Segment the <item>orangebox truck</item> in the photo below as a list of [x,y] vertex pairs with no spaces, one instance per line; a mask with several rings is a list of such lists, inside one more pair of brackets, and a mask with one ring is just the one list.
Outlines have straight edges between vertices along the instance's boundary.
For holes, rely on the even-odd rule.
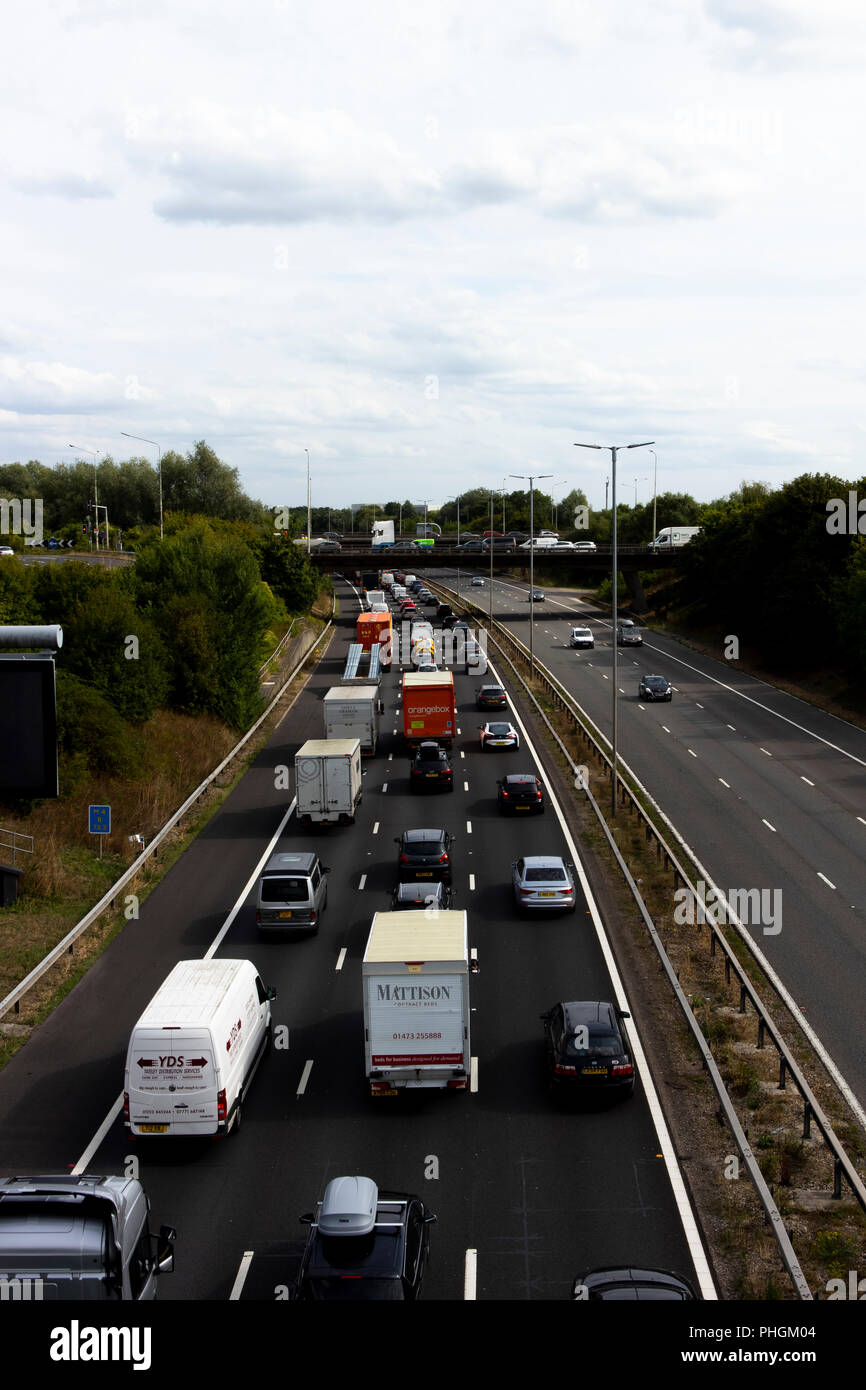
[[448,910],[431,912],[395,911],[375,913],[362,963],[366,1075],[372,1096],[396,1096],[402,1090],[425,1089],[467,1090],[471,1073],[469,979],[471,973],[467,936],[467,912]]
[[448,747],[452,746],[456,730],[456,709],[453,673],[449,671],[431,673],[405,672],[402,678],[403,731],[406,742],[411,745],[422,741],[435,740]]

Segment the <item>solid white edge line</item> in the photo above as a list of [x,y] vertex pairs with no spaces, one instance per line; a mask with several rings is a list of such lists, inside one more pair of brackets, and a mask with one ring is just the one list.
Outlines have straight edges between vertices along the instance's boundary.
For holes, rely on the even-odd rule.
[[341,971],[347,952],[347,947],[343,947],[340,951],[335,968],[336,971]]
[[714,1302],[718,1297],[685,1182],[682,1175],[636,1022],[628,1001],[620,974],[576,846],[554,792],[529,735],[519,717],[512,711],[514,719],[524,736],[527,748],[535,760],[571,855],[590,913],[596,935],[612,985],[617,1005],[631,1015],[629,1027],[633,1040],[639,1075],[659,1142],[661,1151],[703,1299]]
[[476,1301],[477,1263],[477,1249],[466,1249],[464,1263],[464,1301]]
[[243,1254],[229,1297],[229,1301],[238,1301],[240,1297],[247,1275],[250,1265],[254,1256],[254,1251],[248,1250]]
[[122,1110],[123,1102],[123,1093],[121,1092],[94,1135],[89,1144],[71,1171],[73,1176],[84,1173],[90,1161],[102,1143],[108,1131]]
[[303,1095],[313,1066],[313,1059],[308,1059],[305,1064],[299,1085],[295,1096],[299,1097]]
[[817,870],[817,876],[823,880],[830,888],[834,890],[836,889],[836,885],[831,882],[824,874]]

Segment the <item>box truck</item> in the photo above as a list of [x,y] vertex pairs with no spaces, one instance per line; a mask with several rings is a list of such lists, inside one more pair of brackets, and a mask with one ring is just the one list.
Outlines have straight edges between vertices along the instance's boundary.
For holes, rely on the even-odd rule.
[[240,1128],[243,1103],[250,1083],[271,1039],[271,1003],[277,991],[266,988],[251,961],[216,958],[178,961],[133,1027],[127,1052],[124,1083],[124,1123],[132,1136],[147,1135],[195,1137],[224,1135]]
[[402,679],[403,731],[406,742],[412,745],[418,742],[434,739],[448,747],[452,746],[456,730],[456,707],[453,674],[450,670],[433,673],[404,672]]
[[0,1287],[3,1300],[50,1301],[147,1301],[157,1297],[157,1276],[173,1270],[176,1233],[173,1227],[161,1226],[158,1237],[149,1230],[149,1202],[140,1181],[131,1177],[64,1174],[55,1176],[0,1178]]
[[365,612],[359,614],[356,621],[356,641],[368,653],[375,644],[380,644],[380,661],[383,671],[390,668],[392,656],[392,636],[393,620],[390,612],[382,613]]
[[297,752],[295,758],[296,814],[299,825],[353,824],[357,808],[362,798],[362,781],[360,739],[355,738],[308,740]]
[[469,986],[470,967],[466,911],[396,911],[375,913],[362,962],[362,976],[366,1075],[372,1096],[398,1095],[401,1091],[426,1088],[466,1090],[470,1079],[470,1019]]
[[648,549],[655,550],[662,550],[681,547],[689,542],[700,532],[701,528],[696,526],[682,527],[666,527],[661,530],[655,540],[649,543]]
[[377,686],[343,687],[330,688],[324,696],[324,733],[326,740],[358,738],[362,754],[374,755],[378,739],[380,703]]

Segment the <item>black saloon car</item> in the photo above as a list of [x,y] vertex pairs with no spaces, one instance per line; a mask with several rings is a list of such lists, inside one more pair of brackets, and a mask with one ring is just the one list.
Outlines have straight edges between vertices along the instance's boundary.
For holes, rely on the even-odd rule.
[[661,675],[647,675],[640,678],[638,698],[648,702],[672,700],[672,685]]
[[612,1093],[627,1096],[633,1093],[635,1072],[634,1064],[623,1020],[629,1016],[611,1003],[604,1001],[575,1001],[558,1003],[543,1016],[547,1072],[551,1090]]

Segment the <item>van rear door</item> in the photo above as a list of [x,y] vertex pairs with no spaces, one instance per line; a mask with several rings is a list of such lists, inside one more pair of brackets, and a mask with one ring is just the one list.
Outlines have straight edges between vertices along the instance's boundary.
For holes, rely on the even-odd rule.
[[134,1134],[183,1134],[192,1136],[217,1133],[218,1127],[218,1090],[220,1085],[210,1032],[205,1029],[138,1029],[133,1033],[127,1060],[127,1088],[130,1130]]

